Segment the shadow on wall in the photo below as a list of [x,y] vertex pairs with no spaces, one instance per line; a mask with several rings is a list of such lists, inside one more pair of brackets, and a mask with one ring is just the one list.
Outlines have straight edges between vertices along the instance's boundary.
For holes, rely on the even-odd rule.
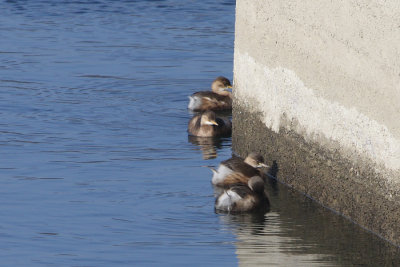
[[275,195],[279,194],[278,193],[278,188],[279,190],[277,183],[278,183],[277,181],[279,169],[277,162],[274,160],[272,165],[267,172],[268,182],[269,186],[271,189],[271,193]]

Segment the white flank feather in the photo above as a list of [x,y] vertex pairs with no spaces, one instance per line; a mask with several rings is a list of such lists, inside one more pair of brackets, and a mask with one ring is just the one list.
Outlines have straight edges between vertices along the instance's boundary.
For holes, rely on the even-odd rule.
[[216,209],[220,210],[229,211],[231,210],[234,203],[242,199],[237,193],[231,190],[228,190],[226,191],[218,197],[218,198],[215,205]]
[[225,178],[228,175],[234,172],[229,168],[224,165],[220,165],[218,169],[219,170],[213,170],[213,174],[212,183],[215,184],[221,183]]
[[201,98],[197,96],[189,96],[190,102],[189,100],[188,108],[192,110],[198,109],[200,107],[201,103]]

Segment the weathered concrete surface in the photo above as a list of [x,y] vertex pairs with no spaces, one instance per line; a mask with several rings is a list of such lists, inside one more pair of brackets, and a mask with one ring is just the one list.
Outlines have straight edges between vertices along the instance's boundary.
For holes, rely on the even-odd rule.
[[275,160],[280,169],[279,178],[327,206],[396,244],[400,244],[400,2],[396,0],[382,1],[316,1],[238,0],[236,10],[236,26],[234,68],[235,98],[233,116],[234,125],[233,138],[234,151],[244,155],[249,151],[257,150],[265,154],[270,162]]

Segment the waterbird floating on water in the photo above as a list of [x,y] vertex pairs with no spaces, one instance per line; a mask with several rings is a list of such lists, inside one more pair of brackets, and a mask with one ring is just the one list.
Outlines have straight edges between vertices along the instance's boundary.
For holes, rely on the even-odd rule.
[[228,110],[232,109],[232,93],[228,90],[232,88],[231,82],[226,78],[222,76],[218,76],[212,83],[211,87],[212,91],[200,91],[193,94],[189,97],[190,101],[189,102],[188,108],[194,111],[219,110]]
[[207,111],[200,114],[196,115],[189,121],[188,126],[188,132],[192,135],[200,137],[212,137],[227,136],[231,134],[232,124],[228,119],[225,120],[221,118],[216,117],[216,114],[212,111]]
[[[264,159],[259,153],[251,152],[245,159],[235,156],[227,160],[221,162],[217,170],[211,169],[213,171],[212,184],[219,186],[226,186],[234,183],[239,179],[245,181],[245,179],[249,179],[254,176],[263,176],[263,175],[259,168],[266,167],[270,167],[263,163]],[[231,175],[235,173],[239,173],[240,174]]]
[[218,196],[215,202],[215,210],[219,211],[237,213],[244,212],[248,212],[252,211],[261,210],[266,211],[269,206],[269,202],[268,198],[265,193],[264,184],[263,179],[259,176],[254,176],[249,179],[247,184],[238,184],[233,186],[226,190]]

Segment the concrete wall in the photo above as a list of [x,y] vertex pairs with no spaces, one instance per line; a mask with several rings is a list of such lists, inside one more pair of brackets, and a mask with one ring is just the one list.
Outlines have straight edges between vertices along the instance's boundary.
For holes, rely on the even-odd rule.
[[270,0],[237,0],[234,66],[234,103],[233,120],[234,124],[233,141],[234,150],[243,155],[252,150],[258,150],[266,156],[271,165],[273,160],[279,168],[278,178],[359,224],[400,246],[400,0],[377,1],[353,0],[292,1]]

